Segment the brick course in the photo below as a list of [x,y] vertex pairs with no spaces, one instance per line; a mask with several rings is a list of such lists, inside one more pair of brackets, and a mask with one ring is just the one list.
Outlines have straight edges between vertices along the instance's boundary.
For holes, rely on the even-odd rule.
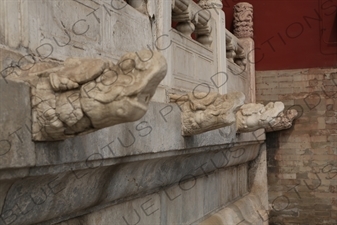
[[271,101],[283,101],[287,108],[296,108],[300,113],[299,117],[295,120],[292,128],[282,131],[267,133],[268,171],[269,200],[270,208],[270,224],[298,224],[302,225],[337,224],[337,68],[315,68],[309,69],[274,71],[257,71],[256,76],[257,102],[265,104]]

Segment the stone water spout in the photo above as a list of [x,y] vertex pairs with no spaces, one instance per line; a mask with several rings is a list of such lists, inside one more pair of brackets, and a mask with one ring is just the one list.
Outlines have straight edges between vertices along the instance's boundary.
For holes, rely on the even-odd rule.
[[222,95],[218,93],[207,93],[200,92],[196,93],[190,93],[182,96],[176,95],[170,95],[171,101],[177,103],[180,107],[182,111],[181,119],[182,123],[182,136],[189,136],[199,134],[208,131],[228,126],[232,124],[236,121],[235,114],[240,106],[244,104],[245,97],[243,93],[239,92],[235,92],[227,94]]
[[83,134],[114,125],[139,120],[146,112],[150,101],[155,92],[156,88],[166,75],[167,69],[167,64],[165,59],[160,53],[145,50],[135,53],[127,53],[115,64],[110,61],[102,59],[78,58],[70,58],[61,63],[38,63],[28,70],[19,75],[19,79],[23,80],[31,86],[32,122],[32,138],[36,141],[45,141],[62,140],[79,134]]
[[259,129],[264,128],[266,132],[269,132],[286,129],[290,128],[292,126],[292,122],[298,114],[296,110],[294,109],[287,110],[284,114],[283,110],[285,109],[283,102],[270,102],[265,106],[262,104],[251,103],[245,104],[240,108],[236,115],[236,121],[237,133],[251,132]]

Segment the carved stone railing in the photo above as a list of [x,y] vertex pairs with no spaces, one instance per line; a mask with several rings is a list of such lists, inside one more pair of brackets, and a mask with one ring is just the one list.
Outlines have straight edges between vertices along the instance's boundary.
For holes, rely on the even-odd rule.
[[213,39],[211,36],[212,29],[211,22],[211,14],[209,11],[202,8],[197,4],[191,0],[172,0],[172,22],[178,22],[175,28],[177,30],[186,36],[191,37],[192,33],[196,33],[196,41],[206,46],[211,46]]
[[231,75],[231,80],[227,87],[227,91],[242,91],[246,96],[247,102],[256,103],[255,84],[255,62],[254,52],[253,27],[253,7],[250,3],[242,2],[234,5],[234,19],[233,23],[234,29],[232,34],[230,31],[226,30],[226,62],[227,72]]
[[227,30],[226,31],[226,56],[227,60],[240,66],[242,70],[244,70],[247,62],[246,57],[246,53],[244,48],[240,45],[239,41],[240,40]]
[[226,45],[227,59],[232,62],[238,65],[243,69],[245,68],[247,62],[246,57],[247,52],[245,52],[244,48],[240,44],[240,39],[245,38],[253,38],[253,7],[251,4],[244,2],[234,5],[234,22],[233,20],[234,27],[234,35],[227,30],[226,31]]

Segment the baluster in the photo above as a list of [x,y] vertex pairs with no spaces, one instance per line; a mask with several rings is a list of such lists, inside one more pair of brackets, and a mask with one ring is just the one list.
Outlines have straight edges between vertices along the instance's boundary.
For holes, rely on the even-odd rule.
[[234,45],[232,43],[232,37],[226,34],[226,57],[229,61],[234,63],[234,58],[236,55]]
[[213,41],[213,39],[211,35],[212,29],[210,26],[205,26],[198,24],[197,26],[196,24],[196,29],[195,33],[197,34],[197,38],[196,40],[200,43],[206,46],[210,47]]
[[[191,35],[195,30],[195,25],[190,21],[192,20],[186,19],[187,18],[189,17],[184,15],[185,14],[180,14],[179,17],[184,18],[183,20],[176,25],[176,30],[177,30],[182,33],[186,36],[191,37]],[[176,18],[175,16],[175,21],[177,21]]]
[[212,31],[211,22],[212,18],[211,14],[209,10],[202,10],[200,6],[199,6],[191,0],[172,0],[172,20],[178,23],[176,27],[176,31],[177,30],[186,36],[191,38],[191,34],[194,33],[196,34],[196,41],[206,46],[211,46],[213,39],[211,36]]
[[234,62],[238,65],[239,65],[242,70],[245,70],[247,60],[246,59],[245,51],[243,47],[238,44],[236,50],[236,56],[234,58]]
[[177,30],[186,36],[191,37],[191,35],[195,30],[195,26],[193,22],[192,21],[192,13],[190,9],[190,2],[185,0],[175,0],[174,3],[172,15],[172,20],[178,22],[176,29]]

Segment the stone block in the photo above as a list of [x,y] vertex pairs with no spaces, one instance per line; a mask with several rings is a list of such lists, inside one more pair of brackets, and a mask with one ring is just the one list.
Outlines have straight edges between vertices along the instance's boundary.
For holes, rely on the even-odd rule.
[[[220,171],[215,171],[215,174],[210,176],[206,177],[206,179],[203,179],[203,187],[205,199],[203,200],[199,199],[203,204],[203,214],[205,215],[210,213],[215,209],[221,207],[224,202],[228,201],[221,198],[214,197],[214,193],[222,193],[221,196],[225,195],[225,194],[222,190],[222,186],[221,181],[223,178],[221,177],[225,175],[225,174],[224,170],[218,170]],[[241,180],[240,180],[239,182],[245,182]],[[226,180],[229,177],[225,177]]]
[[[182,204],[179,208],[177,205],[171,205],[175,208],[168,209],[168,212],[173,212],[177,210],[181,211],[181,224],[190,224],[196,220],[204,215],[204,205],[208,204],[214,210],[220,206],[215,205],[211,205],[214,200],[214,196],[217,200],[219,194],[213,195],[205,195],[205,189],[204,184],[206,183],[202,180],[208,177],[203,177],[200,181],[193,179],[183,184],[183,181],[178,185],[182,191]],[[172,223],[176,223],[173,219]],[[169,220],[168,223],[171,223]],[[217,189],[212,189],[215,190]],[[215,193],[217,192],[212,192]]]
[[264,83],[259,83],[258,85],[259,89],[257,91],[266,89],[269,90],[274,89],[272,88],[277,88],[279,85],[279,83],[273,82],[262,82]]
[[30,92],[30,88],[22,83],[18,84],[11,81],[0,78],[0,96],[1,100],[0,121],[1,126],[0,135],[0,168],[13,168],[35,166],[36,162],[35,146],[31,139],[31,121]]
[[[228,166],[233,165],[225,169],[229,171],[225,178],[228,185],[223,186],[229,190],[227,201],[214,203],[214,199],[225,200],[220,197],[223,193],[219,191],[215,193],[218,187],[216,183],[208,184],[208,178],[216,180],[223,173],[210,173],[216,169],[210,159],[206,160],[208,154],[191,154],[178,157],[165,157],[160,159],[144,160],[109,166],[105,165],[99,165],[94,168],[89,168],[83,171],[74,170],[61,173],[56,171],[54,175],[34,176],[19,180],[7,190],[3,205],[3,209],[6,214],[0,214],[7,218],[8,212],[16,213],[15,221],[19,224],[25,222],[29,223],[47,221],[51,223],[58,222],[72,216],[87,214],[102,207],[124,202],[127,198],[134,198],[151,193],[159,193],[160,201],[164,211],[161,215],[161,223],[190,223],[204,215],[205,205],[208,212],[216,210],[219,206],[224,205],[233,200],[241,198],[247,191],[239,188],[239,182],[248,181],[241,178],[247,175],[242,174],[238,175],[238,164],[244,163],[236,160],[246,158],[235,155],[228,155],[228,159],[232,158],[231,162],[227,162]],[[122,209],[123,212],[128,211],[129,218],[135,223],[142,217],[140,211],[151,212],[156,209],[153,205],[158,204],[147,198],[142,200],[141,209],[136,211],[131,209],[137,205],[132,202]],[[252,159],[256,158],[260,148],[254,147],[242,153]],[[30,213],[13,211],[15,204],[22,208],[26,207]],[[148,218],[145,223],[157,220]],[[240,171],[247,173],[247,169]],[[247,187],[244,183],[241,187]],[[216,179],[211,177],[216,175]],[[167,187],[164,192],[163,187]]]
[[334,72],[337,70],[334,68],[311,68],[308,70],[308,74],[319,75],[329,74]]
[[[280,142],[289,143],[302,143],[309,142],[310,136],[309,138],[309,134],[295,134],[287,135],[283,135],[283,133],[281,133],[279,140]],[[296,121],[298,122],[297,119]]]
[[280,96],[279,99],[282,100],[291,100],[302,99],[308,96],[308,93],[303,91],[300,91],[302,92],[287,94],[282,94],[278,96]]
[[296,173],[288,174],[282,173],[284,174],[280,173],[276,175],[278,176],[277,177],[280,179],[297,179],[297,177]]
[[[259,94],[261,95],[257,95],[257,100],[260,101],[275,101],[279,100],[278,94]],[[258,88],[257,89],[258,91]]]
[[328,136],[328,141],[331,142],[337,142],[337,134],[333,134]]
[[304,142],[284,142],[286,143],[282,142],[280,144],[280,148],[291,149],[306,149],[311,147],[309,140],[308,139]]
[[323,142],[327,141],[327,136],[317,136],[311,135],[310,138],[310,142]]

